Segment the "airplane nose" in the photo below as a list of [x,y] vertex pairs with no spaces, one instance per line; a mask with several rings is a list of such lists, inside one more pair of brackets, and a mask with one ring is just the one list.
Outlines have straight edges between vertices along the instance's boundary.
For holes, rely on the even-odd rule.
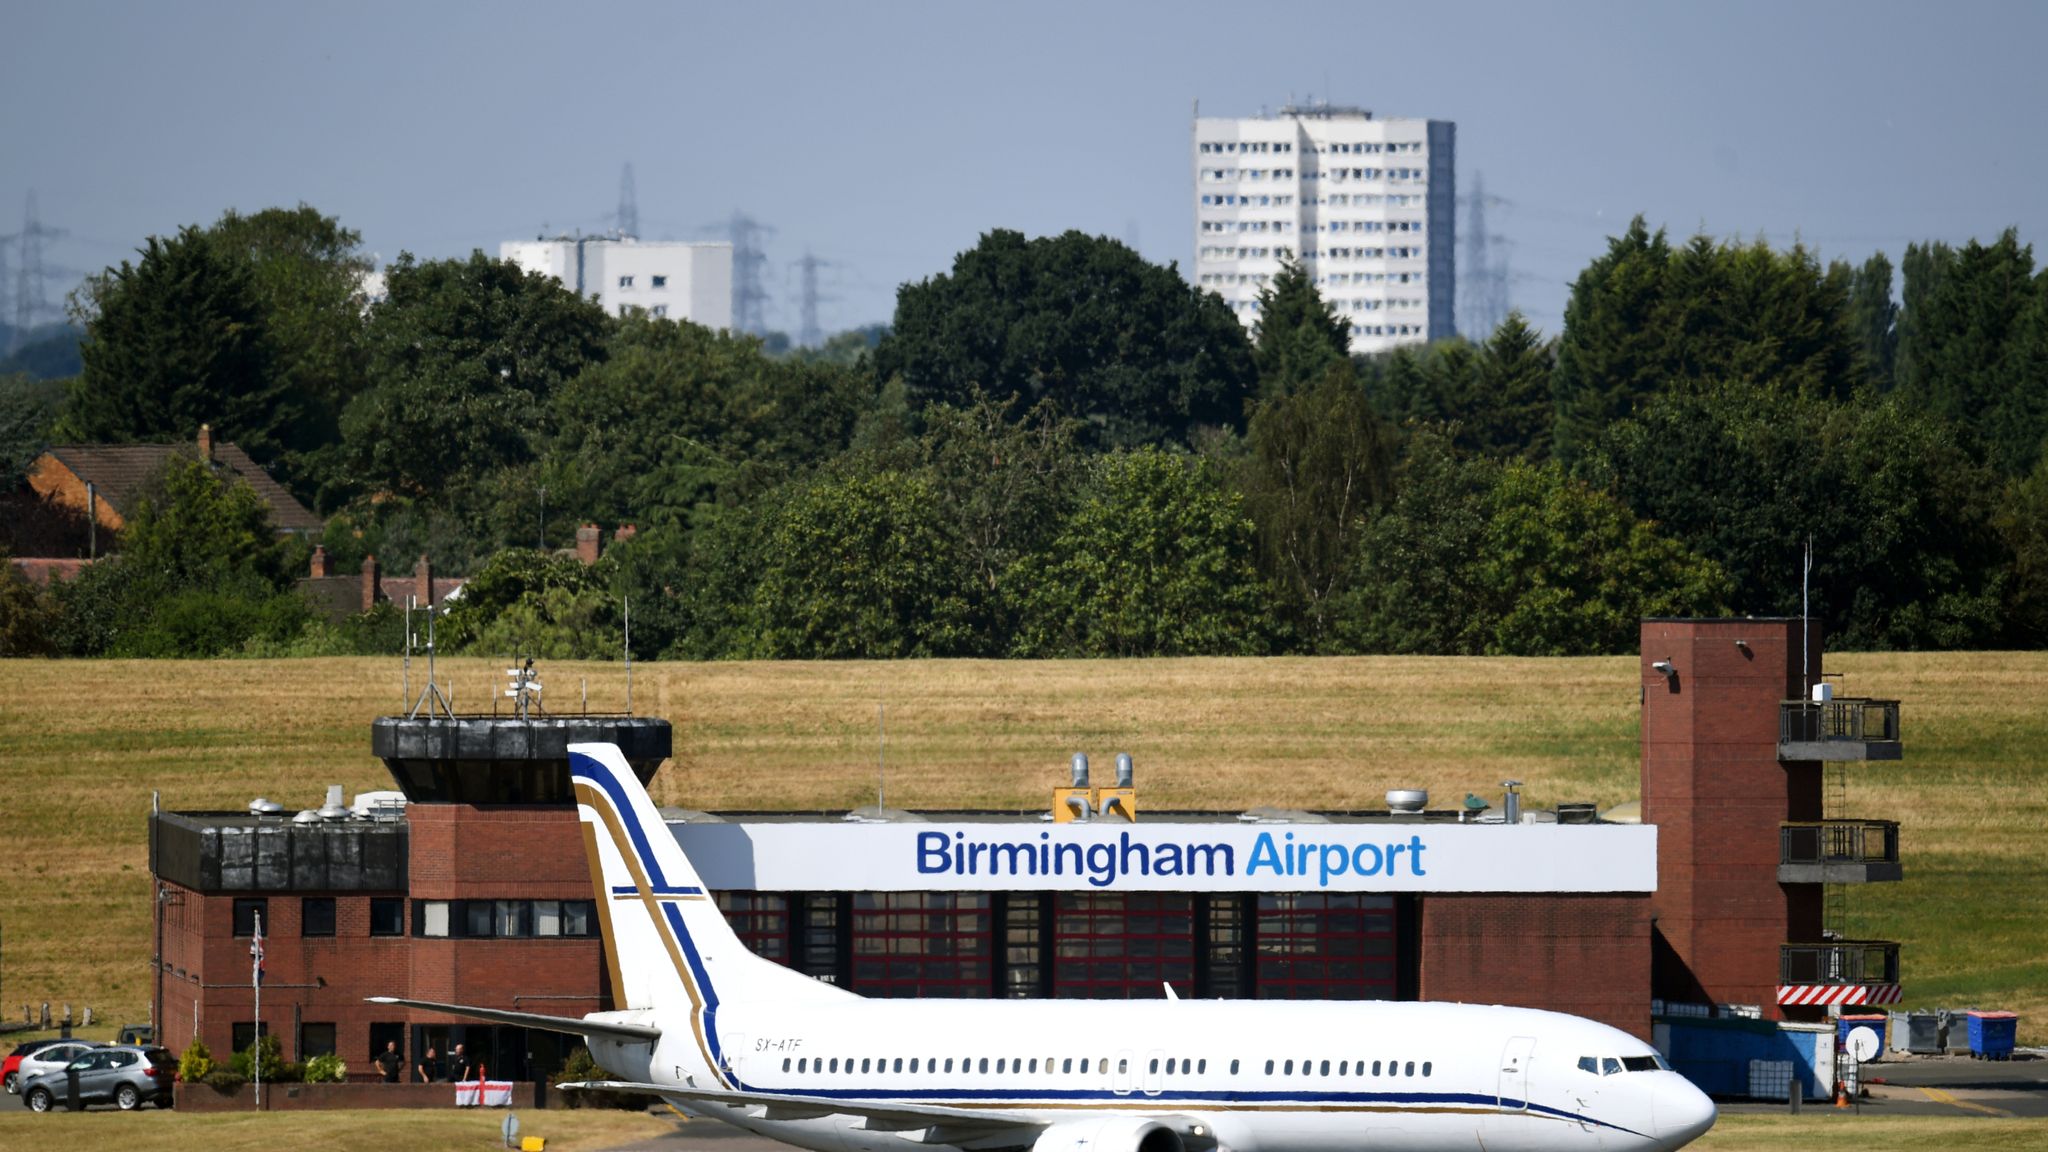
[[1653,1103],[1654,1124],[1660,1148],[1667,1150],[1677,1149],[1697,1139],[1708,1131],[1717,1120],[1717,1109],[1712,1100],[1685,1078],[1676,1074],[1664,1074],[1657,1086]]

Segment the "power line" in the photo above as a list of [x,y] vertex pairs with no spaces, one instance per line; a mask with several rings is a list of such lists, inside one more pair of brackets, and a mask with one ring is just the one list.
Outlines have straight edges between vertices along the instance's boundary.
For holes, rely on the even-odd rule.
[[819,318],[819,304],[836,298],[821,293],[818,274],[820,269],[836,267],[835,263],[816,256],[808,251],[794,265],[800,277],[800,318],[797,342],[800,347],[815,348],[822,346],[824,338]]
[[763,246],[766,237],[773,234],[774,229],[755,220],[741,210],[736,210],[725,224],[710,226],[707,230],[724,235],[733,244],[733,326],[736,331],[763,336],[766,332],[765,316],[768,294],[764,281],[767,258]]
[[32,188],[27,194],[23,230],[14,237],[20,248],[20,262],[14,293],[14,327],[11,334],[9,351],[17,351],[41,316],[62,313],[47,297],[48,284],[52,270],[44,264],[44,242],[65,236],[65,230],[46,227],[39,218],[36,194]]
[[1507,264],[1508,238],[1489,232],[1485,212],[1488,205],[1508,206],[1508,202],[1485,192],[1483,173],[1474,172],[1472,192],[1468,198],[1468,218],[1465,230],[1465,264],[1459,276],[1462,317],[1460,327],[1469,339],[1482,340],[1492,333],[1506,317],[1508,310],[1508,287],[1511,277]]

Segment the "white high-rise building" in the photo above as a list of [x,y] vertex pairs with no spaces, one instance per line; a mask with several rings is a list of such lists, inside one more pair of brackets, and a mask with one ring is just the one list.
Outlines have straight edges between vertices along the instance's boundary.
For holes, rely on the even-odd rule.
[[1258,319],[1257,296],[1286,259],[1299,259],[1326,301],[1351,325],[1351,351],[1369,352],[1446,337],[1454,333],[1455,269],[1455,123],[1444,120],[1376,119],[1365,109],[1317,105],[1284,107],[1269,117],[1195,119],[1194,134],[1196,285],[1219,293],[1248,327]]
[[732,290],[733,248],[729,242],[644,242],[628,236],[589,236],[506,242],[500,245],[500,258],[515,263],[525,270],[551,276],[584,297],[598,301],[608,314],[625,315],[637,309],[655,317],[689,321],[715,329],[731,328],[733,311]]

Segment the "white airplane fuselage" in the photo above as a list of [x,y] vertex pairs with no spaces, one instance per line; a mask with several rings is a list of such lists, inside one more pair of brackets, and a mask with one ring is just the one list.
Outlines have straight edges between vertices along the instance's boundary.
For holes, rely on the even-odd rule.
[[[1530,1009],[1437,1003],[1289,1001],[996,1001],[851,999],[831,1005],[735,1004],[716,1007],[714,1057],[734,1088],[755,1093],[1005,1111],[1060,1125],[1118,1117],[1179,1116],[1200,1118],[1221,1149],[1243,1152],[1351,1152],[1363,1148],[1528,1150],[1677,1148],[1712,1125],[1714,1107],[1687,1079],[1666,1069],[1585,1071],[1579,1060],[1640,1062],[1654,1051],[1626,1033],[1580,1018]],[[896,1152],[922,1144],[919,1134],[871,1130],[849,1115],[773,1120],[759,1107],[729,1107],[678,1098],[680,1104],[772,1138],[820,1152]],[[614,1071],[680,1087],[704,1086],[704,1053],[690,1027],[663,1020],[663,1040],[639,1064],[627,1047],[612,1047],[598,1058]]]

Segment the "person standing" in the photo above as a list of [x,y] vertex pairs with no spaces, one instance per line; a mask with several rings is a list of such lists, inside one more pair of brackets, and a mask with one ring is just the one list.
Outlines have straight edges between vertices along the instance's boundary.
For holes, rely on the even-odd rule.
[[380,1069],[385,1083],[400,1083],[404,1059],[397,1050],[396,1041],[387,1041],[387,1048],[374,1058],[374,1062]]
[[423,1059],[415,1065],[417,1080],[422,1083],[431,1083],[442,1079],[440,1059],[434,1046],[429,1046]]
[[476,1080],[476,1067],[467,1055],[465,1045],[458,1042],[455,1046],[449,1059],[448,1076],[458,1083]]

